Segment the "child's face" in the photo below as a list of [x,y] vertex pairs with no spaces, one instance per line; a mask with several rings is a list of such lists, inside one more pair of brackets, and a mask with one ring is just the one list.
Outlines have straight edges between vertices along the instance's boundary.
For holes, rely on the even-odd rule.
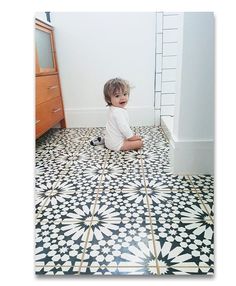
[[128,101],[129,95],[127,90],[121,91],[123,90],[118,90],[120,91],[115,91],[115,93],[111,96],[111,100],[112,106],[123,108],[127,105]]

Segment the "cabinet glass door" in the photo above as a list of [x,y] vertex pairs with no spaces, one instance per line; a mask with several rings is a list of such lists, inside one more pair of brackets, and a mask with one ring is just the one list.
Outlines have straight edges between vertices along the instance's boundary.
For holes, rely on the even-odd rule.
[[50,31],[48,32],[44,30],[38,29],[36,29],[35,39],[36,41],[37,61],[38,59],[39,72],[51,72],[56,70],[55,68],[55,64],[52,46],[51,38],[52,36]]

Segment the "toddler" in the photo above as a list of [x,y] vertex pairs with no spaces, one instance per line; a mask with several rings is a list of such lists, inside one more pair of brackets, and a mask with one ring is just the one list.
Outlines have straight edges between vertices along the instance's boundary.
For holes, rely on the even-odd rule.
[[[119,78],[115,78],[108,81],[104,86],[104,94],[105,100],[109,108],[104,141],[106,147],[111,150],[118,151],[137,150],[143,147],[143,143],[142,138],[139,136],[134,134],[129,125],[128,114],[126,108],[125,108],[127,104],[129,99],[130,87],[127,81]],[[103,141],[101,137],[97,138],[97,145]],[[96,145],[96,142],[91,142],[92,145]]]

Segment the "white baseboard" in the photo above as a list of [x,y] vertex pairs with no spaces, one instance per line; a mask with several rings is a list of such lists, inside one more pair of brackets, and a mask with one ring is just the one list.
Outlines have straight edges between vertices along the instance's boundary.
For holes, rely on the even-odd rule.
[[210,140],[204,140],[180,141],[173,137],[173,122],[167,118],[163,117],[161,120],[161,125],[170,142],[170,171],[175,174],[184,175],[196,175],[207,174],[214,175],[214,141]]
[[106,108],[78,108],[76,109],[65,109],[65,111],[66,123],[68,128],[89,127],[104,127],[106,123]]
[[[74,109],[66,108],[65,111],[66,122],[68,128],[85,127],[104,127],[106,124],[107,108],[80,108]],[[150,126],[154,125],[154,108],[149,106],[145,107],[129,107],[128,109],[130,121],[130,126]]]
[[161,116],[161,126],[165,133],[169,139],[170,140],[172,139],[171,135],[173,132],[173,125],[174,117],[170,116]]
[[177,142],[172,140],[170,143],[170,158],[171,172],[175,174],[190,175],[196,175],[207,174],[214,175],[214,141],[197,141],[187,142],[181,141]]

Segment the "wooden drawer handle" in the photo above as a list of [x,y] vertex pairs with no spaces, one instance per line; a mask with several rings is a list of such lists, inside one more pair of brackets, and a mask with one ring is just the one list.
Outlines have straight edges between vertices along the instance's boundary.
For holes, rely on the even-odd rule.
[[62,109],[60,108],[56,108],[58,109],[53,109],[52,112],[55,113],[60,111]]
[[41,121],[39,120],[37,120],[36,123],[37,124]]
[[49,86],[48,89],[50,90],[58,88],[58,85],[52,85],[54,86]]

